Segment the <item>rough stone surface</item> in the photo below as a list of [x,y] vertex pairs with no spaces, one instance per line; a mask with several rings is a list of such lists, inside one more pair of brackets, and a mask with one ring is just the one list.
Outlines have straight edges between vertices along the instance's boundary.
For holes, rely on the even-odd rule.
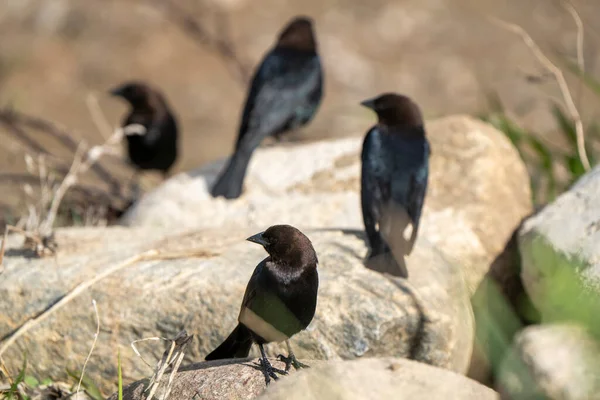
[[522,279],[527,293],[545,318],[557,313],[557,308],[563,307],[566,299],[556,296],[556,283],[574,277],[585,292],[594,296],[597,301],[600,296],[600,202],[600,167],[596,167],[577,182],[571,189],[524,223],[519,234],[519,244],[522,261]]
[[[176,374],[171,391],[171,398],[185,400],[199,398],[209,400],[225,399],[232,400],[257,398],[267,400],[315,400],[319,399],[360,400],[401,398],[419,400],[439,399],[456,400],[491,400],[500,398],[494,391],[458,374],[405,359],[388,358],[348,361],[319,362],[311,361],[311,368],[297,372],[292,371],[290,376],[282,378],[265,390],[264,376],[255,367],[257,360],[221,363],[212,362],[193,365]],[[142,400],[145,381],[140,381],[132,384],[124,389],[124,400]],[[109,400],[117,400],[116,393]],[[274,363],[278,367],[282,367],[283,363]]]
[[600,344],[591,337],[583,328],[572,325],[543,325],[526,328],[516,338],[512,354],[507,357],[501,366],[499,384],[500,389],[505,398],[520,399],[543,398],[555,400],[579,400],[598,399],[600,391]]
[[[124,223],[131,226],[158,227],[172,229],[196,228],[223,226],[262,226],[282,222],[310,227],[363,229],[359,197],[361,137],[293,146],[277,146],[257,151],[250,164],[243,196],[235,201],[212,198],[208,192],[223,163],[211,164],[195,172],[179,174],[143,198],[124,219]],[[462,265],[469,287],[473,292],[520,222],[532,209],[528,175],[519,155],[504,135],[489,125],[465,116],[454,116],[426,123],[432,148],[430,181],[419,233],[441,250],[450,261]]]
[[[42,317],[1,356],[12,371],[19,370],[24,352],[35,358],[27,372],[43,377],[62,378],[66,369],[80,370],[91,346],[96,325],[91,299],[97,300],[101,327],[97,345],[86,372],[106,393],[114,391],[117,374],[117,351],[120,346],[125,382],[151,375],[151,371],[129,347],[133,340],[157,336],[174,337],[182,328],[197,336],[187,348],[186,364],[199,361],[223,339],[235,325],[243,292],[254,267],[267,255],[262,248],[243,240],[256,231],[244,230],[205,230],[189,233],[168,235],[148,228],[136,229],[119,228],[58,230],[59,251],[56,258],[30,259],[19,253],[17,238],[11,238],[0,285],[0,349],[9,336],[34,317]],[[420,240],[407,264],[410,275],[409,281],[383,275],[367,269],[361,264],[367,250],[361,232],[333,230],[304,230],[312,240],[319,257],[320,288],[316,315],[308,330],[295,336],[292,341],[296,354],[303,359],[346,359],[389,356],[408,357],[462,373],[467,370],[473,342],[473,320],[468,291],[459,265],[447,263],[438,251],[425,240]],[[161,355],[165,345],[156,341],[137,344],[143,356],[152,363]],[[142,259],[136,256],[150,249],[160,249],[164,259]],[[269,345],[268,351],[272,356],[282,352],[285,346]],[[61,299],[70,293],[79,293],[63,305]],[[95,283],[79,292],[81,285],[95,279]]]

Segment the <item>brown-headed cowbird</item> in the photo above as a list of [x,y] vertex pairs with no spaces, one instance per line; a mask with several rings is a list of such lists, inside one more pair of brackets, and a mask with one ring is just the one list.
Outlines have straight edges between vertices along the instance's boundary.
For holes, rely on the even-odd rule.
[[138,170],[158,170],[166,177],[177,157],[177,145],[178,131],[176,119],[170,109],[163,95],[157,90],[141,82],[128,82],[110,90],[111,94],[125,99],[131,106],[131,111],[124,119],[122,124],[128,147],[128,154],[131,162]]
[[[258,264],[247,286],[238,318],[238,325],[222,344],[207,356],[206,360],[247,357],[253,342],[258,344],[261,354],[261,364],[268,385],[271,377],[277,379],[275,372],[286,373],[292,364],[296,369],[307,366],[297,361],[289,343],[290,338],[307,327],[315,314],[318,288],[317,255],[309,239],[297,229],[288,225],[275,225],[247,239],[264,247],[269,256]],[[286,341],[288,357],[280,355],[280,359],[286,362],[286,371],[281,371],[273,368],[266,357],[263,345],[270,342],[281,342]]]
[[311,121],[321,103],[323,74],[315,36],[313,32],[313,24],[311,19],[306,17],[297,17],[290,22],[281,33],[274,48],[269,51],[255,73],[246,100],[234,153],[224,170],[212,188],[213,197],[223,196],[229,200],[240,196],[247,167],[253,152],[267,136],[273,136],[277,139],[286,132],[300,127]]
[[[390,266],[397,275],[407,277],[408,273],[404,264],[404,256],[410,254],[417,237],[421,213],[427,188],[430,150],[420,109],[410,98],[397,94],[387,93],[360,103],[376,112],[379,122],[371,128],[364,139],[362,153],[361,200],[363,216],[370,252],[368,259],[371,264],[377,264],[378,260]],[[405,238],[405,229],[411,225],[410,238]],[[385,270],[377,267],[373,269]]]

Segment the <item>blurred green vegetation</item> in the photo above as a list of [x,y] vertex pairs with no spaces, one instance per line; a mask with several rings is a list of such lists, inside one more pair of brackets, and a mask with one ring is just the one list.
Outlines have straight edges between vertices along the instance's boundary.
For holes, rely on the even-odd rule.
[[98,387],[90,377],[84,376],[82,380],[80,372],[67,369],[67,373],[72,379],[74,383],[73,384],[72,391],[75,391],[81,378],[81,389],[86,392],[88,396],[95,400],[103,400],[104,397]]
[[[491,124],[504,133],[518,150],[528,169],[531,179],[531,186],[534,205],[539,206],[552,201],[586,172],[578,156],[576,133],[574,124],[568,115],[558,105],[552,105],[552,113],[558,127],[561,145],[553,144],[539,133],[526,130],[508,116],[499,98],[495,95],[490,95],[489,100],[491,111],[484,115],[480,115],[479,118]],[[590,164],[595,165],[600,154],[596,150],[600,144],[600,129],[595,122],[585,129],[586,148]],[[598,94],[600,99],[600,83],[598,83]]]
[[544,323],[560,323],[564,322],[573,323],[586,327],[593,336],[600,339],[600,295],[597,289],[589,287],[581,278],[585,270],[589,267],[587,262],[572,255],[568,256],[558,251],[543,237],[534,232],[520,239],[520,249],[523,260],[532,268],[536,267],[540,270],[528,271],[528,275],[535,277],[544,277],[536,280],[536,301]]
[[[9,386],[8,390],[0,390],[0,400],[29,400],[32,398],[39,398],[42,389],[55,383],[52,379],[48,378],[40,380],[34,376],[27,374],[28,363],[26,354],[24,354],[22,365],[17,375]],[[98,387],[89,377],[85,376],[82,380],[81,385],[81,390],[85,392],[92,400],[102,400],[105,398],[100,391]],[[69,384],[71,387],[71,394],[75,394],[80,378],[80,373],[67,369],[66,371],[71,380]],[[1,379],[3,374],[0,374]]]
[[[532,311],[532,302],[518,299],[510,299],[503,290],[507,289],[494,279],[487,277],[479,287],[472,300],[476,322],[476,336],[477,346],[490,368],[490,379],[492,386],[500,390],[507,399],[548,399],[536,383],[541,378],[533,376],[531,366],[527,364],[527,355],[520,354],[514,343],[515,335],[530,324],[572,324],[584,327],[591,336],[600,342],[600,295],[596,288],[590,288],[582,278],[583,271],[590,266],[583,260],[559,252],[543,237],[534,232],[519,239],[519,247],[522,262],[527,265],[526,273],[530,280],[535,280],[535,296],[533,300],[537,309]],[[517,277],[523,275],[519,264],[513,272]]]
[[[527,355],[521,354],[515,346],[515,335],[531,324],[574,324],[585,328],[590,335],[600,342],[600,293],[583,280],[584,272],[590,265],[584,260],[558,251],[544,238],[534,232],[519,239],[520,260],[515,262],[509,275],[522,283],[522,262],[527,265],[525,280],[535,281],[535,299],[529,299],[522,286],[517,292],[514,287],[507,287],[506,279],[489,276],[484,280],[472,299],[476,323],[476,336],[477,346],[489,368],[489,383],[500,391],[503,399],[549,399],[548,395],[536,383],[544,380],[538,376],[533,376],[532,366],[528,364]],[[529,172],[534,206],[538,208],[552,201],[566,190],[586,172],[578,153],[575,124],[562,106],[552,102],[549,107],[557,129],[556,134],[546,135],[526,129],[509,116],[499,97],[495,93],[488,96],[490,111],[478,117],[491,124],[504,133],[517,149]],[[592,168],[600,158],[600,126],[595,121],[584,124],[586,152]],[[577,64],[563,59],[566,70],[579,79],[580,87],[600,98],[600,80],[580,70]]]
[[117,356],[118,358],[118,400],[123,400],[123,385],[122,372],[122,368],[120,352],[120,348],[119,347]]
[[[558,128],[555,140],[550,140],[538,132],[534,132],[524,128],[508,115],[498,95],[494,93],[487,96],[490,109],[487,113],[479,115],[479,118],[493,125],[507,136],[518,150],[528,169],[531,179],[531,185],[533,201],[537,207],[552,201],[586,172],[579,158],[575,126],[569,115],[559,106],[555,104],[550,105],[553,117]],[[584,127],[587,153],[591,166],[595,165],[600,156],[598,149],[600,148],[600,126],[594,122]],[[600,98],[600,81],[589,74],[582,72],[576,64],[565,61],[568,70],[576,76],[584,87]]]

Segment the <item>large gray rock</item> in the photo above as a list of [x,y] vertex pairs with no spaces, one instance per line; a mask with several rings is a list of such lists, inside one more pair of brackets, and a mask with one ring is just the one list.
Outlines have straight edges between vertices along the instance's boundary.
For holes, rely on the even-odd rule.
[[500,398],[494,391],[463,376],[420,363],[407,360],[385,358],[387,359],[371,359],[349,362],[327,363],[313,369],[303,371],[270,388],[259,398],[266,400],[308,400],[331,399],[363,400],[378,399],[394,399],[398,398],[420,400],[440,399],[453,400],[495,400]]
[[[224,226],[260,227],[283,221],[295,225],[316,228],[336,227],[363,230],[359,198],[360,184],[360,156],[362,138],[351,138],[293,146],[271,147],[256,151],[249,166],[243,196],[233,201],[212,198],[208,192],[223,163],[212,164],[194,172],[179,174],[145,196],[124,218],[125,225],[168,228],[172,230]],[[465,116],[454,116],[426,123],[432,148],[430,180],[419,234],[441,250],[450,261],[461,265],[470,288],[473,292],[520,222],[532,209],[528,174],[517,152],[504,135],[489,125]]]
[[[355,400],[388,399],[401,398],[417,400],[442,399],[451,400],[495,400],[499,398],[494,391],[458,374],[405,359],[384,358],[376,359],[369,358],[356,361],[310,362],[311,368],[297,372],[291,371],[290,376],[282,378],[265,390],[263,373],[255,368],[257,360],[200,363],[186,368],[175,375],[170,394],[171,399],[185,400],[189,399],[222,400],[252,399],[256,397],[266,400],[318,400],[322,399]],[[147,381],[141,381],[132,384],[124,389],[124,400],[143,400],[147,394],[143,392]],[[168,380],[164,378],[157,394],[161,396]],[[274,366],[281,368],[284,364],[273,361]],[[109,400],[117,400],[116,393]]]
[[[524,223],[519,234],[519,245],[522,263],[522,281],[529,296],[545,320],[573,319],[584,309],[600,310],[600,202],[600,167],[596,167],[582,178],[569,190]],[[588,322],[594,322],[597,311],[588,316],[579,315]]]
[[[188,346],[186,363],[202,360],[234,327],[244,289],[255,265],[267,255],[263,249],[243,240],[255,231],[240,229],[205,230],[181,234],[168,234],[150,229],[109,228],[105,229],[67,229],[57,231],[58,252],[56,258],[30,259],[19,252],[17,238],[11,236],[0,286],[0,349],[7,344],[14,332],[29,327],[2,355],[11,370],[18,371],[26,352],[31,360],[28,374],[59,379],[65,375],[65,367],[79,372],[91,346],[96,323],[91,302],[97,300],[100,319],[100,335],[86,372],[106,393],[114,391],[117,380],[117,351],[120,346],[125,382],[151,375],[151,371],[129,347],[133,340],[157,336],[172,337],[184,328],[197,338]],[[368,270],[361,264],[367,250],[360,232],[333,230],[304,230],[313,242],[319,258],[320,289],[316,316],[307,330],[295,336],[292,341],[296,354],[303,359],[350,359],[362,357],[408,357],[461,373],[466,371],[472,350],[473,324],[468,292],[459,264],[449,264],[427,240],[420,240],[407,264],[410,275],[410,282]],[[164,346],[155,341],[139,345],[144,356],[151,360],[162,353]],[[284,350],[283,346],[270,345],[267,352],[273,356]],[[152,256],[152,249],[158,250],[162,256]],[[32,326],[26,322],[37,317]]]
[[517,336],[513,348],[500,367],[500,374],[498,382],[499,389],[506,398],[517,399],[583,400],[596,399],[600,397],[600,345],[584,328],[573,325],[542,325],[526,328]]

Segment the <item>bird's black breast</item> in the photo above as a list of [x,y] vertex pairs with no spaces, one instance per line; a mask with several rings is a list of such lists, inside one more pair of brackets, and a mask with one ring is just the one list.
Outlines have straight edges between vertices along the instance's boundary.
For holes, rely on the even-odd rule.
[[134,124],[141,124],[146,130],[145,135],[130,135],[126,136],[129,158],[133,164],[142,169],[150,169],[166,171],[172,166],[176,159],[177,155],[177,125],[174,117],[168,112],[163,115],[158,117],[151,113],[134,111],[124,121],[123,126]]
[[362,163],[362,181],[363,189],[371,193],[372,207],[379,209],[388,202],[392,201],[408,209],[410,214],[415,206],[420,212],[427,183],[428,170],[429,145],[425,136],[417,135],[401,135],[388,132],[376,125],[367,135],[363,144],[363,150],[361,155]]
[[[290,337],[306,328],[314,316],[316,308],[318,285],[318,276],[316,268],[305,269],[301,274],[291,277],[284,272],[274,270],[266,265],[269,259],[265,259],[256,269],[248,285],[240,313],[240,321],[266,342],[279,341]],[[283,335],[274,334],[272,328]],[[251,313],[246,312],[245,308],[249,309]],[[249,318],[248,314],[253,314]]]

